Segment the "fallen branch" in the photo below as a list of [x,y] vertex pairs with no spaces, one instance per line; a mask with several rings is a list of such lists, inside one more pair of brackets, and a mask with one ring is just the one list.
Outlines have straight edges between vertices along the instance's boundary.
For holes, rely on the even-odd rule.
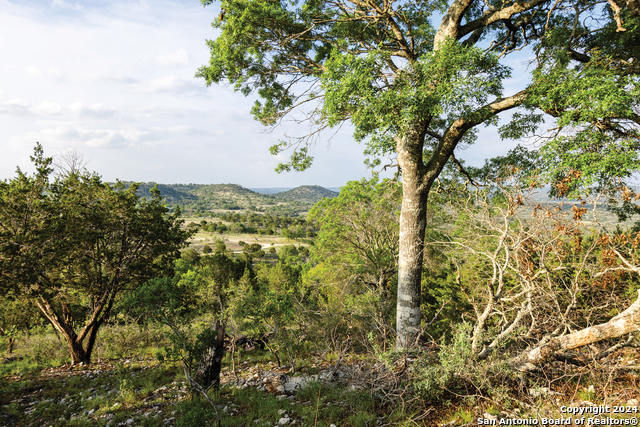
[[528,351],[517,359],[515,364],[518,369],[525,371],[537,370],[536,366],[556,359],[559,352],[579,348],[602,340],[615,338],[636,332],[640,330],[640,290],[638,291],[639,297],[633,304],[624,311],[605,323],[586,328],[582,330],[566,335],[552,338],[546,343]]
[[633,334],[630,334],[628,338],[625,342],[620,342],[606,350],[603,351],[594,357],[595,360],[599,360],[604,358],[621,348],[627,347],[632,345],[633,342],[635,337]]

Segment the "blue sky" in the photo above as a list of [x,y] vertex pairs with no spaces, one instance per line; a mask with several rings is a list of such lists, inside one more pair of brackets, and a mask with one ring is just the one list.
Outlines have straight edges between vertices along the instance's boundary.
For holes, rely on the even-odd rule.
[[[267,149],[286,134],[303,133],[291,123],[269,133],[248,114],[253,101],[225,86],[206,87],[203,80],[194,77],[196,70],[207,62],[210,56],[204,41],[217,36],[210,24],[220,10],[215,5],[204,8],[198,0],[166,1],[76,1],[71,0],[19,1],[0,0],[0,162],[0,179],[13,178],[17,166],[31,171],[29,157],[37,140],[42,144],[48,156],[75,149],[89,161],[87,167],[110,181],[117,179],[169,183],[235,183],[250,187],[292,187],[309,183],[337,188],[350,180],[359,179],[371,173],[363,166],[363,147],[353,141],[347,125],[331,141],[319,143],[312,154],[316,158],[312,168],[304,172],[276,174],[273,169],[287,154],[278,158],[270,155]],[[500,140],[494,128],[482,128],[478,143],[457,154],[471,164],[480,166],[486,158],[503,154],[516,143]],[[516,77],[506,87],[515,90],[525,83],[524,54],[510,60]]]

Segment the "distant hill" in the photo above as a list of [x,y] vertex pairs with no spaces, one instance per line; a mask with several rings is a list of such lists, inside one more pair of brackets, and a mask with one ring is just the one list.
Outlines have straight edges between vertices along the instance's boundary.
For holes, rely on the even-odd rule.
[[[325,197],[334,197],[339,194],[319,186],[304,186],[266,194],[235,184],[157,184],[161,194],[169,206],[180,206],[185,215],[203,216],[210,212],[216,212],[235,210],[246,210],[276,215],[296,216],[307,211],[318,201]],[[149,190],[157,183],[149,182],[140,184],[138,195],[149,197]],[[266,189],[259,190],[282,190],[282,188]],[[129,185],[130,181],[123,184]]]
[[[156,184],[161,194],[169,205],[180,205],[192,202],[197,200],[199,196],[189,193],[191,185],[169,184],[171,185],[161,184],[157,184],[153,182],[146,183],[141,183],[138,189],[137,194],[144,197],[150,196],[150,189]],[[131,182],[122,182],[127,186],[131,184]]]
[[284,192],[276,193],[275,195],[278,199],[293,200],[304,203],[309,203],[314,204],[324,198],[335,198],[339,193],[332,191],[320,186],[300,186]]

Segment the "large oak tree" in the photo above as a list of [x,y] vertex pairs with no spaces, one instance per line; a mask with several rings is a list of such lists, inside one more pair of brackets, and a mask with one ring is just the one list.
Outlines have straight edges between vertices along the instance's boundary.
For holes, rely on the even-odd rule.
[[108,319],[116,300],[124,290],[140,286],[149,279],[170,273],[173,263],[191,233],[180,229],[179,212],[170,213],[156,188],[148,199],[136,195],[137,186],[112,185],[102,182],[99,176],[82,170],[68,172],[52,180],[51,158],[45,158],[41,146],[37,145],[33,159],[38,171],[32,177],[18,170],[16,178],[0,182],[0,292],[15,292],[32,300],[55,328],[66,339],[73,364],[90,361],[99,328]]
[[[400,349],[413,343],[420,328],[420,296],[425,229],[427,225],[427,196],[446,163],[455,160],[454,151],[458,145],[474,141],[479,124],[497,124],[500,113],[519,108],[512,121],[500,127],[501,137],[516,138],[552,127],[544,143],[549,176],[564,185],[580,183],[608,185],[638,169],[638,123],[640,24],[638,3],[634,0],[420,0],[221,0],[221,13],[213,24],[220,34],[208,42],[212,60],[197,73],[209,84],[227,82],[246,95],[256,92],[260,99],[251,112],[268,127],[279,124],[287,115],[311,124],[312,132],[302,137],[281,141],[271,152],[292,151],[290,162],[279,166],[279,170],[303,170],[310,165],[309,147],[323,136],[322,130],[349,121],[354,126],[356,139],[366,141],[365,153],[375,158],[393,156],[402,173],[403,192],[398,263],[397,344]],[[506,92],[502,83],[510,77],[509,56],[523,49],[533,54],[529,80],[518,91]],[[541,128],[544,113],[553,117],[556,124]]]

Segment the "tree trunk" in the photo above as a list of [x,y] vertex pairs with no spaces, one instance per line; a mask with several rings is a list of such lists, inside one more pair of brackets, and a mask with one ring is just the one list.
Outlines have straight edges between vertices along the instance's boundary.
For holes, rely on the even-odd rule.
[[[70,353],[72,365],[81,364],[90,364],[91,353],[99,325],[98,322],[93,322],[87,335],[79,337],[67,321],[66,316],[59,316],[48,301],[43,298],[35,303],[53,326],[65,339]],[[86,338],[89,337],[87,349],[83,347],[84,338]]]
[[217,333],[216,341],[214,346],[208,348],[199,364],[200,365],[196,373],[195,378],[196,382],[200,384],[205,390],[218,385],[220,381],[220,376],[222,361],[224,353],[224,349],[225,327],[218,321],[215,322],[214,329]]
[[424,183],[424,165],[422,161],[422,153],[424,136],[415,128],[408,132],[398,143],[398,161],[402,169],[402,176],[403,192],[399,231],[400,237],[399,245],[396,329],[397,336],[396,347],[400,349],[409,347],[415,343],[420,328],[421,314],[420,310],[421,300],[421,280],[425,231],[428,188]]
[[574,349],[606,339],[616,338],[631,333],[636,332],[640,330],[640,289],[639,292],[639,297],[630,307],[607,322],[603,324],[597,325],[563,336],[553,338],[546,343],[528,351],[517,360],[516,365],[520,370],[534,370],[538,365],[555,359],[558,353],[562,351]]
[[90,357],[88,357],[82,343],[77,341],[75,333],[69,334],[67,331],[61,330],[61,333],[67,341],[67,345],[70,353],[72,365],[76,365],[81,363],[86,364],[90,364]]
[[8,337],[7,348],[5,352],[6,355],[12,354],[15,341],[15,337],[11,336],[13,337]]
[[96,322],[91,328],[87,336],[87,342],[85,352],[87,360],[91,360],[92,354],[97,336],[98,330],[103,322]]
[[15,330],[5,330],[4,328],[0,327],[0,337],[4,335],[7,339],[7,347],[5,353],[7,355],[12,353],[13,351],[14,344],[15,340],[15,336],[13,336],[13,333],[15,333]]

